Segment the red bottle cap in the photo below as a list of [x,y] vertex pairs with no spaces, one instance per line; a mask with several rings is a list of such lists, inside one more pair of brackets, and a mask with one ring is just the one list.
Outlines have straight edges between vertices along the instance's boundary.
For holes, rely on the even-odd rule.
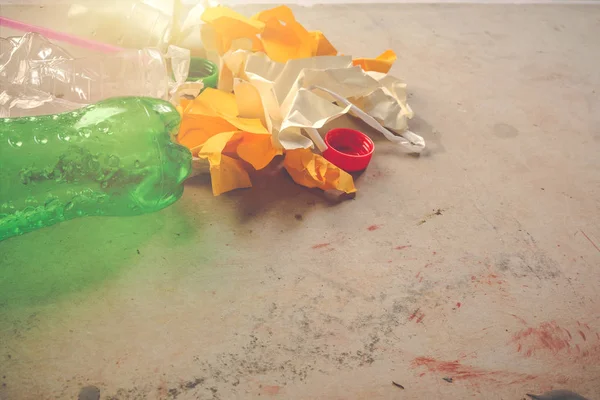
[[364,170],[368,165],[371,159],[374,149],[374,143],[368,136],[361,132],[356,130],[345,128],[337,128],[329,131],[325,136],[325,142],[328,147],[322,154],[329,162],[348,172]]

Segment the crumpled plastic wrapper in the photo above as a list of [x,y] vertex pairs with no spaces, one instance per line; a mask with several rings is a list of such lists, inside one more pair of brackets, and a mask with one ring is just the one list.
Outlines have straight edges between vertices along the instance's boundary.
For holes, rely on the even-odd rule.
[[[166,55],[162,55],[157,49],[125,50],[117,53],[99,54],[83,58],[73,58],[58,45],[54,44],[41,35],[34,33],[27,33],[21,37],[0,38],[0,117],[12,117],[42,115],[68,111],[111,97],[120,96],[145,96],[170,100],[177,105],[182,94],[197,95],[202,88],[202,83],[185,83],[189,68],[189,50],[175,47],[170,48]],[[169,70],[174,74],[172,79]]]

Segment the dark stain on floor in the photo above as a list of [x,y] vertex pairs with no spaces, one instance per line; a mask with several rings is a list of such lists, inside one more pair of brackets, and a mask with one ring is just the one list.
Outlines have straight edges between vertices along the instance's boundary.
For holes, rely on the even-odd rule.
[[499,271],[512,274],[514,277],[521,278],[529,276],[533,276],[541,280],[553,279],[559,277],[561,272],[557,262],[541,251],[536,250],[531,252],[511,253],[502,253],[497,257],[496,266]]
[[493,134],[498,137],[503,138],[513,138],[518,136],[519,135],[519,131],[513,126],[505,123],[498,123],[494,125],[493,130]]
[[436,216],[441,216],[445,210],[443,209],[437,208],[439,209],[434,209],[433,212],[428,214],[417,223],[417,225],[421,225],[425,223],[432,218]]

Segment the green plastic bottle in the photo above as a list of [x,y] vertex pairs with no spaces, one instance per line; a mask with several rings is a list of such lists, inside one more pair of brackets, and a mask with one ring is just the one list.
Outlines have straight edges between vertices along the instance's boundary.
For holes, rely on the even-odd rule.
[[183,182],[191,171],[191,154],[188,149],[173,142],[170,138],[177,133],[181,116],[170,103],[159,99],[139,97],[122,97],[108,99],[71,112],[47,116],[0,119],[0,240],[81,216],[130,216],[157,211],[175,202],[183,193]]

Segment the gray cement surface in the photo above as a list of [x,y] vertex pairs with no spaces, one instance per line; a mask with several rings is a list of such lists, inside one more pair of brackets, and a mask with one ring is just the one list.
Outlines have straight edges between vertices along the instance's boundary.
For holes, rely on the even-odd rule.
[[[600,396],[600,6],[355,5],[294,8],[298,19],[310,29],[321,29],[342,53],[371,57],[390,47],[400,56],[391,73],[407,81],[415,116],[410,128],[426,138],[429,149],[419,157],[403,154],[398,147],[376,136],[376,152],[367,171],[357,179],[357,198],[333,205],[318,193],[294,185],[286,176],[258,176],[256,187],[213,198],[206,178],[194,178],[177,204],[159,213],[130,219],[93,218],[70,222],[0,243],[1,268],[20,268],[27,279],[39,278],[38,286],[4,286],[0,304],[0,399],[72,399],[84,385],[99,387],[102,399],[517,399],[554,389],[568,389],[594,400]],[[23,253],[36,240],[43,257]],[[115,228],[111,238],[97,233],[99,226]],[[36,299],[18,297],[34,287],[40,294]]]

